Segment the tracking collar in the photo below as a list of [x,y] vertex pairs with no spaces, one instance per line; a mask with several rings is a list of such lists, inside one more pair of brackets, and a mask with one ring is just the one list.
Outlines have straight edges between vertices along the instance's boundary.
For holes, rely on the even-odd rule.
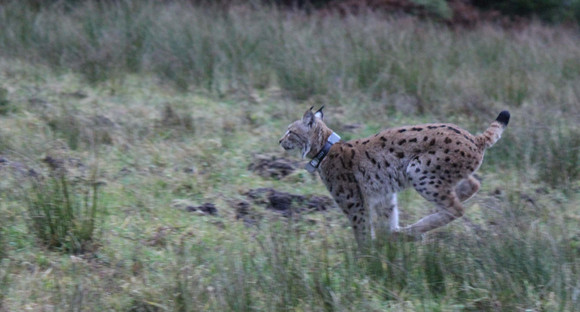
[[323,148],[310,162],[306,164],[305,168],[308,172],[312,173],[316,171],[324,158],[328,153],[332,145],[340,141],[341,137],[335,133],[333,132],[329,137]]

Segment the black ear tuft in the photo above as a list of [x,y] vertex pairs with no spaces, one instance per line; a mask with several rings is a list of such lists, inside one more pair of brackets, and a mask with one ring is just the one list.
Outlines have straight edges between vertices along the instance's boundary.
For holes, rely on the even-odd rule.
[[324,115],[323,111],[324,105],[315,113],[315,116],[321,119],[323,119]]

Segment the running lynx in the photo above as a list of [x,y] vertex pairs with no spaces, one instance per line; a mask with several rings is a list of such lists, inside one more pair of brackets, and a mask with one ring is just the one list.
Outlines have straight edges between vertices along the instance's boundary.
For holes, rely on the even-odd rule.
[[[318,171],[322,180],[338,205],[350,220],[357,241],[361,246],[371,238],[388,235],[414,239],[426,232],[445,225],[465,214],[462,202],[468,199],[478,191],[480,184],[472,175],[481,165],[485,150],[498,141],[510,118],[509,111],[502,111],[483,134],[475,136],[453,124],[439,123],[399,127],[384,130],[370,137],[345,142],[324,123],[322,108],[313,114],[312,109],[307,110],[301,119],[291,123],[279,143],[286,150],[299,149],[303,157],[312,159],[305,168],[311,172]],[[423,197],[437,206],[438,212],[427,216],[406,227],[399,227],[399,223],[396,193],[411,186]]]

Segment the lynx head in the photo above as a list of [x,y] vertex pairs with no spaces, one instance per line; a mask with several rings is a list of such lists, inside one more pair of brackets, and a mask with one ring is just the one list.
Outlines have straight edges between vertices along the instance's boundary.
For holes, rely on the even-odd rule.
[[286,132],[279,142],[282,147],[286,150],[300,149],[302,158],[306,157],[311,152],[316,154],[324,143],[324,135],[326,127],[323,122],[323,107],[314,113],[312,111],[312,107],[304,113],[302,118],[290,124]]

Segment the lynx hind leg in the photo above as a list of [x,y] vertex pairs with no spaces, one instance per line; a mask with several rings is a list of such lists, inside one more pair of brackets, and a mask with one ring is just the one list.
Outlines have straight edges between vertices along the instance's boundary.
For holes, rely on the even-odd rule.
[[455,187],[455,191],[459,200],[462,202],[466,201],[470,198],[479,190],[480,186],[480,182],[472,176],[469,176],[465,179],[461,180],[457,186]]
[[433,192],[425,191],[419,191],[420,194],[428,200],[436,204],[438,212],[432,214],[421,219],[413,224],[401,229],[405,234],[417,237],[427,232],[445,225],[458,218],[462,217],[464,214],[464,208],[461,203],[453,188],[449,187],[449,188],[440,190],[434,194]]

